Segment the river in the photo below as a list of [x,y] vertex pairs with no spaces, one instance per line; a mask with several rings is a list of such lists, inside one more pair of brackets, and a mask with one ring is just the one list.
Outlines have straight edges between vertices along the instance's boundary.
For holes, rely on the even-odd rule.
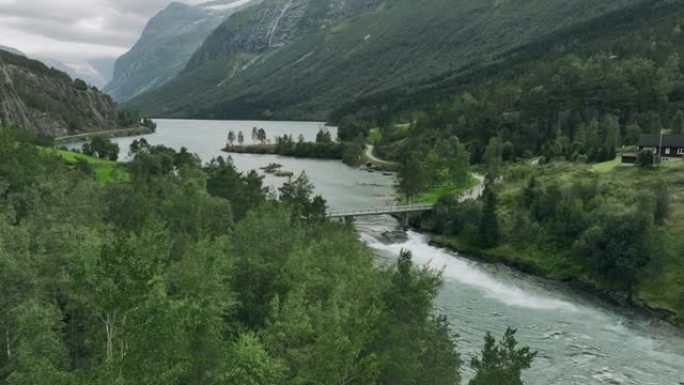
[[[428,245],[428,236],[413,232],[397,237],[401,230],[399,224],[388,215],[357,220],[356,225],[361,238],[377,255],[379,263],[393,263],[401,248],[411,250],[416,263],[429,266],[443,272],[444,282],[436,303],[439,311],[448,316],[458,337],[458,346],[465,363],[480,351],[485,331],[491,331],[499,337],[508,326],[518,328],[518,340],[540,352],[532,367],[524,376],[526,385],[585,385],[598,384],[671,385],[684,384],[684,332],[635,312],[618,308],[561,284],[532,277],[501,266],[475,262],[449,251]],[[298,159],[269,155],[232,154],[235,164],[242,171],[257,169],[273,162],[283,164],[283,169],[298,174],[304,170],[316,186],[316,192],[324,196],[331,209],[366,208],[390,204],[394,199],[394,176],[352,169],[336,161]],[[179,149],[184,146],[201,157],[204,163],[220,155],[229,131],[243,132],[249,143],[252,127],[264,128],[270,138],[283,134],[302,135],[310,141],[321,127],[322,123],[292,122],[203,121],[159,120],[156,134],[144,136],[152,144],[162,144]],[[285,179],[267,176],[266,183],[275,190]],[[119,138],[114,140],[125,151],[135,138]],[[473,374],[464,364],[466,379]]]

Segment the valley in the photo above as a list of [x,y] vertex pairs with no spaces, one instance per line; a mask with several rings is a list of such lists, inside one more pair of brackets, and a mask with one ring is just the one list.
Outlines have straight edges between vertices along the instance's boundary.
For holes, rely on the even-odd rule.
[[684,385],[684,31],[684,0],[233,0],[52,2],[28,1],[0,3],[0,257],[0,385],[194,385],[217,384],[282,385]]

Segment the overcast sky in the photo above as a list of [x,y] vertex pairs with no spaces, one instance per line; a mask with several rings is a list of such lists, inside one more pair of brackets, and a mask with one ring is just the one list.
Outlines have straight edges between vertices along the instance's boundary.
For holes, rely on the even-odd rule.
[[[135,43],[148,20],[160,10],[173,1],[169,0],[0,0],[0,44],[18,49],[29,56],[53,58],[68,63],[80,62],[91,59],[106,57],[117,57],[124,53]],[[199,3],[203,0],[185,0],[186,3]]]

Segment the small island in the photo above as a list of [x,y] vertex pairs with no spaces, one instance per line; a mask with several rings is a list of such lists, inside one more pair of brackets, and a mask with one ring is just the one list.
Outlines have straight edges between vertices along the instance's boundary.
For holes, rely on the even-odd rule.
[[294,176],[294,172],[286,171],[282,170],[283,165],[276,163],[271,163],[267,166],[259,168],[267,174],[271,174],[277,177],[290,177]]
[[329,130],[322,128],[317,134],[315,142],[308,142],[301,133],[296,140],[293,135],[278,136],[272,141],[267,135],[263,128],[253,127],[252,132],[252,144],[245,144],[245,137],[243,132],[230,131],[227,137],[227,143],[223,151],[231,153],[246,154],[263,154],[287,156],[302,158],[323,159],[341,160],[346,164],[353,167],[358,167],[365,163],[365,139],[361,137],[353,141],[334,141]]

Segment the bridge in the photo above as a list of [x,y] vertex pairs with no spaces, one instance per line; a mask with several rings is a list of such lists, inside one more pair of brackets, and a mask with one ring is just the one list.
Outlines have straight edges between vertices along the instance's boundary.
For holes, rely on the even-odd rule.
[[379,215],[402,214],[430,211],[434,209],[434,204],[409,204],[405,205],[397,205],[363,209],[357,209],[334,211],[329,212],[327,216],[329,218],[345,218],[352,217],[375,216]]
[[[399,214],[403,215],[403,222],[407,223],[408,219],[408,214],[413,213],[432,211],[435,205],[431,203],[422,203],[418,204],[398,204],[389,206],[370,208],[333,211],[328,212],[327,217],[331,219],[350,218],[368,216]],[[477,181],[477,185],[466,191],[461,194],[458,199],[460,203],[470,200],[477,199],[483,195],[484,189],[484,177],[480,175],[472,174]]]

